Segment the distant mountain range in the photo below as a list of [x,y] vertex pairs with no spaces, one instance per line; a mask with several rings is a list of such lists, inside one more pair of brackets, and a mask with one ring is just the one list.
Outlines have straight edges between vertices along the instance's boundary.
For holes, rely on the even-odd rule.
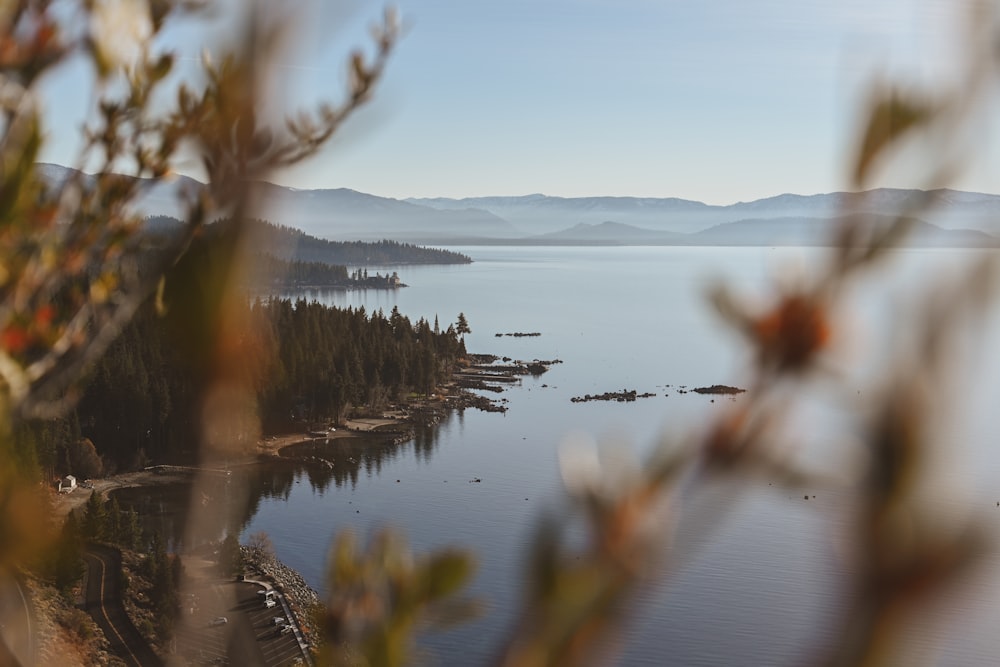
[[[856,194],[842,192],[807,196],[790,194],[723,206],[676,198],[598,197],[563,198],[538,194],[512,197],[390,199],[346,189],[302,190],[264,183],[258,189],[259,208],[254,215],[319,237],[339,241],[375,241],[384,239],[429,245],[490,244],[712,245],[815,245],[827,242],[839,216],[862,212],[883,223],[890,217],[912,209],[918,219],[911,243],[922,245],[1000,245],[1000,196],[944,189],[929,191],[884,188]],[[191,179],[183,177],[153,186],[137,205],[145,215],[181,216],[176,197],[183,189],[201,185]],[[70,172],[59,165],[38,165],[44,174],[56,183]]]
[[[574,228],[583,236],[592,235],[594,230],[583,227],[616,223],[651,232],[696,233],[721,224],[780,219],[831,219],[849,213],[887,215],[898,214],[921,203],[919,216],[922,220],[942,229],[968,229],[1000,234],[1000,196],[943,189],[928,191],[883,188],[857,194],[843,192],[805,196],[790,194],[721,206],[674,198],[596,197],[569,198],[553,197],[538,194],[516,197],[504,197],[409,199],[408,201],[444,210],[463,208],[480,208],[505,219],[529,235],[561,233]],[[634,240],[643,235],[620,229]]]

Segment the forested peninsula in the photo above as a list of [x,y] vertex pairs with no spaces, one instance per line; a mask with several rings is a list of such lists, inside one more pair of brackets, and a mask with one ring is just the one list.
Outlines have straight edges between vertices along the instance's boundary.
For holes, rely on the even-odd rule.
[[[241,316],[247,324],[236,350],[245,361],[241,381],[253,390],[257,404],[233,435],[252,451],[262,427],[265,434],[296,430],[316,420],[339,420],[353,410],[372,411],[412,393],[427,394],[448,380],[456,362],[466,354],[464,344],[454,325],[444,329],[421,318],[414,323],[394,309],[390,314],[366,313],[364,308],[339,309],[304,300],[258,299],[247,303]],[[61,419],[33,424],[20,437],[22,455],[32,457],[50,477],[65,469],[73,469],[80,478],[136,468],[152,463],[189,461],[198,449],[205,372],[184,350],[183,335],[149,303],[145,305],[80,387],[80,399],[74,409]]]
[[249,223],[248,236],[254,240],[255,245],[277,258],[291,261],[316,262],[354,266],[436,264],[468,264],[473,260],[466,255],[452,251],[387,240],[372,242],[350,241],[333,241],[312,236],[294,228],[261,220],[253,220]]
[[332,265],[321,262],[287,261],[279,259],[265,253],[258,253],[246,275],[251,289],[262,290],[269,288],[284,288],[288,289],[303,288],[382,289],[394,289],[407,286],[401,281],[397,272],[387,273],[373,272],[370,275],[367,269],[357,269],[349,273],[347,267],[340,265]]
[[[264,220],[247,220],[245,234],[253,248],[276,259],[291,262],[322,263],[332,265],[359,266],[392,266],[438,264],[468,264],[473,262],[469,256],[445,249],[431,248],[388,240],[373,242],[351,241],[333,241],[312,236],[298,229]],[[145,230],[152,235],[168,235],[181,228],[181,223],[177,219],[165,216],[153,216],[145,219]]]
[[[414,323],[395,308],[388,315],[359,308],[338,309],[313,302],[252,295],[273,293],[275,274],[290,287],[306,285],[393,288],[401,285],[395,273],[383,275],[323,262],[281,259],[269,253],[281,251],[283,240],[294,238],[317,247],[346,248],[386,261],[418,256],[424,249],[388,242],[377,244],[334,244],[261,221],[254,221],[243,277],[247,295],[238,312],[226,314],[240,325],[230,351],[238,357],[241,376],[232,380],[249,390],[253,403],[229,426],[236,449],[252,453],[261,434],[302,432],[315,423],[339,422],[353,412],[376,412],[409,396],[431,394],[450,379],[456,363],[467,355],[462,337],[469,329],[461,313],[453,326],[421,318]],[[74,407],[58,419],[27,424],[18,435],[18,456],[38,466],[49,479],[71,470],[81,479],[154,464],[192,461],[205,429],[200,412],[210,380],[213,350],[208,346],[219,305],[218,296],[204,276],[215,276],[234,247],[234,227],[222,221],[208,225],[181,261],[167,273],[162,293],[150,296],[108,350],[74,389]],[[147,258],[156,257],[158,234],[169,234],[169,221],[148,219]],[[140,263],[139,271],[152,270]]]
[[[465,264],[473,262],[467,255],[443,249],[429,248],[386,240],[375,242],[340,242],[317,238],[296,229],[262,220],[249,220],[243,233],[247,237],[252,260],[246,264],[245,278],[248,288],[261,292],[271,289],[320,288],[359,289],[394,289],[406,286],[395,271],[370,271],[365,267],[443,264]],[[181,229],[181,222],[171,217],[157,216],[145,219],[144,229],[150,244],[154,247]],[[226,219],[208,226],[212,237],[229,223]],[[347,266],[358,267],[349,271]]]

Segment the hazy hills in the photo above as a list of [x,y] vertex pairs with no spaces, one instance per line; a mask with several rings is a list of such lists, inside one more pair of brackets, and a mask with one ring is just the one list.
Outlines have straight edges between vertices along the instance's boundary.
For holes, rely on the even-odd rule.
[[[719,224],[697,232],[690,233],[660,232],[617,223],[607,222],[595,225],[581,224],[565,230],[532,237],[531,242],[548,244],[589,245],[758,246],[817,246],[829,244],[843,218],[837,216],[829,218],[789,217],[745,220]],[[946,229],[918,220],[912,220],[907,246],[979,247],[1000,247],[1000,239],[979,230]],[[873,230],[883,230],[895,219],[889,216],[873,214],[866,217]]]
[[265,208],[260,216],[320,237],[341,240],[374,240],[389,239],[408,242],[428,242],[434,239],[465,236],[480,237],[510,237],[519,235],[517,230],[507,221],[488,211],[463,207],[441,210],[400,200],[375,196],[348,189],[300,190],[269,184],[261,184],[258,193]]
[[[434,245],[491,243],[661,245],[813,245],[825,243],[836,217],[855,212],[887,217],[912,208],[920,212],[913,243],[925,245],[994,245],[1000,237],[1000,196],[943,189],[932,191],[879,189],[860,194],[836,193],[809,195],[788,194],[723,206],[676,198],[598,197],[563,198],[538,194],[512,197],[436,198],[397,200],[344,189],[302,190],[264,183],[257,190],[259,206],[253,214],[317,237],[339,241],[376,241],[384,239]],[[185,188],[200,187],[196,181],[184,177],[152,187],[137,205],[145,215],[181,216],[176,195]],[[69,172],[66,167],[39,165],[48,178],[57,183]]]
[[517,197],[487,197],[460,199],[413,199],[407,200],[443,210],[471,207],[481,208],[507,220],[528,235],[560,232],[578,225],[600,225],[609,221],[655,232],[694,233],[722,224],[742,221],[776,219],[830,219],[853,211],[881,215],[894,214],[918,203],[929,204],[921,209],[921,219],[942,229],[968,229],[1000,233],[1000,196],[942,189],[931,192],[885,188],[866,192],[863,197],[843,192],[812,195],[785,194],[753,201],[721,206],[674,198],[597,197],[567,198],[532,195]]
[[[514,237],[521,234],[510,223],[487,211],[467,209],[440,210],[399,200],[371,195],[348,189],[301,190],[261,182],[256,189],[258,204],[253,216],[303,231],[317,237],[341,241],[378,241],[387,239],[404,242],[424,242],[450,237]],[[146,191],[135,205],[143,215],[182,218],[184,213],[179,204],[179,196],[184,190],[203,186],[193,179],[181,176],[168,182],[157,183]],[[61,183],[70,172],[69,168],[51,164],[41,164],[38,169],[52,183]]]

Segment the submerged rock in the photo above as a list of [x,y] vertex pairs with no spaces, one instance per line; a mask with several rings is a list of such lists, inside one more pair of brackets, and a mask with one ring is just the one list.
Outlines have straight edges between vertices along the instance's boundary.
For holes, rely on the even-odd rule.
[[623,390],[619,392],[607,392],[597,395],[592,395],[588,394],[581,397],[571,397],[571,402],[607,401],[632,402],[639,398],[655,397],[657,394],[648,392],[640,394],[635,390]]

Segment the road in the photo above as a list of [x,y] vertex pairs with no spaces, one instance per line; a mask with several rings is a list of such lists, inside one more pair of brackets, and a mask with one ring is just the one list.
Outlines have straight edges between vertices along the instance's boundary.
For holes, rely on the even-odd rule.
[[121,564],[120,553],[112,548],[91,544],[87,548],[84,558],[88,569],[84,608],[96,622],[110,643],[112,651],[132,667],[161,667],[163,663],[136,629],[127,615],[122,604],[120,587],[121,575]]

